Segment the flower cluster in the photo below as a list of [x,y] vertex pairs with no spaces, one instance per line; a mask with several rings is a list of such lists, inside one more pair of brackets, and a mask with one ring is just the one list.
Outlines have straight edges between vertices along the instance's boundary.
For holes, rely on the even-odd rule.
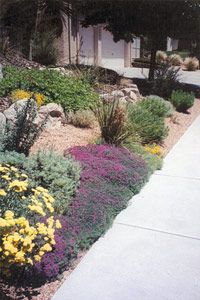
[[154,144],[152,145],[147,145],[144,147],[145,151],[154,155],[160,156],[161,154],[161,147],[158,145]]
[[14,90],[11,94],[11,97],[13,101],[21,100],[22,99],[31,99],[29,98],[34,97],[37,103],[38,107],[40,107],[45,101],[45,97],[44,95],[40,93],[36,93],[28,91],[27,91],[20,89],[16,89],[18,90]]
[[51,251],[55,244],[55,229],[60,229],[61,227],[60,221],[55,219],[53,215],[54,209],[53,207],[54,199],[48,192],[48,190],[40,186],[33,189],[31,188],[27,175],[19,172],[17,168],[7,165],[0,165],[0,218],[0,268],[7,274],[10,267],[14,265],[33,265],[34,262],[39,262],[44,254]]

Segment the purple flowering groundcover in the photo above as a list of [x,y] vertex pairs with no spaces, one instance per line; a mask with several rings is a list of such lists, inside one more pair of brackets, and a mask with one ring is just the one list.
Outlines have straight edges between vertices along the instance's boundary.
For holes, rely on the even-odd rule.
[[65,152],[65,156],[71,155],[82,165],[82,171],[80,185],[76,194],[69,207],[67,215],[60,217],[62,225],[62,229],[56,232],[56,244],[53,252],[45,254],[41,262],[35,266],[37,271],[43,274],[50,279],[55,277],[64,271],[69,264],[71,259],[76,256],[79,250],[86,249],[93,243],[108,229],[116,215],[127,206],[127,204],[131,197],[139,191],[148,178],[148,173],[147,166],[144,160],[135,155],[131,154],[127,149],[108,145],[90,145],[86,146],[80,146],[69,149]]

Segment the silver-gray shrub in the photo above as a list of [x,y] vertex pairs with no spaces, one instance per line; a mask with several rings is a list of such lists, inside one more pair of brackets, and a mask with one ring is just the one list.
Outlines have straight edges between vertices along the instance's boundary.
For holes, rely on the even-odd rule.
[[0,152],[0,164],[3,163],[12,165],[25,172],[29,177],[32,187],[41,186],[49,190],[50,194],[55,198],[55,211],[58,215],[61,214],[65,214],[72,199],[75,194],[79,184],[81,169],[80,164],[70,157],[64,157],[52,151],[44,152],[46,151],[39,151],[37,154],[27,157],[23,154],[18,154],[20,153],[5,151],[7,152]]

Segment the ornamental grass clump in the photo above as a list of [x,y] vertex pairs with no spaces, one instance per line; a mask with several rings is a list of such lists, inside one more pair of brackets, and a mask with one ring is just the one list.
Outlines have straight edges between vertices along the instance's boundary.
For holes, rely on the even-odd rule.
[[15,167],[1,164],[0,167],[0,245],[0,269],[3,274],[7,276],[11,275],[12,269],[13,267],[15,271],[19,268],[27,269],[37,262],[40,262],[44,254],[52,251],[55,244],[55,229],[61,228],[60,221],[55,219],[53,214],[54,212],[54,199],[48,192],[48,190],[40,186],[36,187],[35,189],[31,189],[29,179],[27,175],[21,172]]
[[156,59],[157,63],[164,63],[167,59],[167,55],[164,51],[158,50],[160,51],[157,51],[156,55]]
[[113,99],[115,100],[109,102],[105,101],[99,102],[98,106],[96,108],[96,115],[100,126],[101,132],[101,136],[104,143],[116,145],[116,146],[121,145],[123,141],[127,139],[129,136],[134,134],[134,129],[132,125],[128,121],[128,106],[125,104],[122,105],[119,101],[119,99]]
[[184,64],[184,65],[188,72],[189,71],[197,71],[195,70],[199,69],[199,60],[195,57],[187,57],[186,59],[185,57]]
[[169,56],[168,60],[170,65],[175,66],[181,66],[183,64],[183,60],[180,55],[177,54],[173,54]]

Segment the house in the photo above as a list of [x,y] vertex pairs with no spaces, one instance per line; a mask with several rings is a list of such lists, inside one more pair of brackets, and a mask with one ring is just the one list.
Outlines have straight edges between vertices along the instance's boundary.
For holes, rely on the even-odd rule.
[[113,37],[111,33],[105,30],[103,25],[92,26],[85,28],[81,26],[80,20],[71,20],[67,17],[65,21],[63,33],[59,43],[60,53],[60,64],[79,64],[94,65],[112,69],[124,67],[130,67],[133,59],[140,57],[140,38],[135,38],[133,42],[126,43],[123,39],[116,43],[113,41]]

